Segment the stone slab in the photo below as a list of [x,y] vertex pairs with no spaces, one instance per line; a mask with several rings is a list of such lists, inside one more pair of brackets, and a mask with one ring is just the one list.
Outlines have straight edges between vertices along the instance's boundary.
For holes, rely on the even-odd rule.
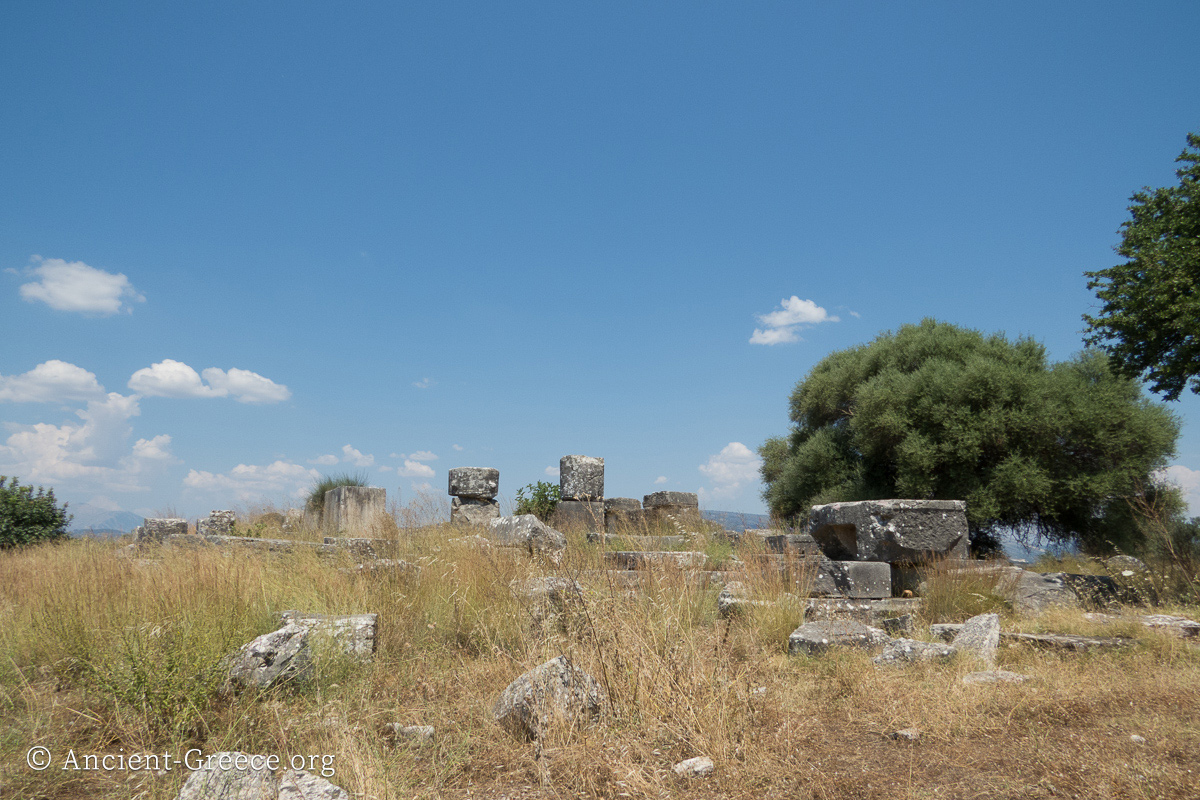
[[605,529],[605,513],[603,503],[598,501],[566,500],[560,500],[551,519],[553,525],[561,529],[578,529],[598,533]]
[[460,467],[450,469],[448,475],[448,494],[459,497],[482,499],[489,500],[495,498],[498,492],[499,472],[496,468]]
[[918,598],[888,598],[876,600],[856,600],[833,598],[814,598],[807,601],[805,609],[805,619],[851,619],[874,625],[882,625],[883,621],[891,618],[915,614],[920,610],[922,601]]
[[567,455],[560,458],[560,495],[563,500],[589,500],[602,501],[604,496],[604,459],[581,455]]
[[386,490],[380,487],[340,486],[325,492],[323,518],[327,531],[333,534],[345,532],[363,532],[369,530],[386,512]]
[[698,495],[694,493],[669,491],[659,491],[644,496],[642,503],[644,508],[674,507],[689,508],[698,508]]
[[885,562],[845,561],[836,561],[828,559],[820,559],[813,577],[810,592],[811,596],[833,596],[857,599],[878,599],[892,597],[891,578],[891,565]]
[[499,504],[497,500],[455,496],[451,500],[450,521],[452,525],[485,525],[493,519],[497,519],[501,516]]
[[956,500],[911,500],[892,499],[818,505],[810,510],[809,532],[830,558],[838,560],[884,561],[896,564],[917,564],[936,558],[968,558],[969,544],[965,502]]
[[633,511],[642,509],[641,501],[634,498],[625,498],[614,497],[610,498],[605,498],[603,502],[606,513],[614,511]]
[[667,565],[685,569],[702,569],[707,563],[707,557],[703,552],[687,551],[612,551],[604,553],[606,566],[613,569],[626,570],[650,569]]
[[805,623],[793,631],[789,638],[789,655],[817,655],[832,647],[848,647],[869,648],[880,647],[890,642],[891,638],[884,631],[853,620],[825,620]]
[[[786,554],[821,555],[822,551],[819,545],[813,537],[806,533],[786,533],[775,531],[766,531],[767,535],[763,539],[768,550],[772,552]],[[748,530],[746,534],[752,534]]]

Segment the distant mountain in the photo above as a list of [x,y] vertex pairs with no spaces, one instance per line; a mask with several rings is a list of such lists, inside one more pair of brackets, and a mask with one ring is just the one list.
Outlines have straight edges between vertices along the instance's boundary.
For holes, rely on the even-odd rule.
[[770,527],[770,519],[768,515],[737,512],[702,510],[701,515],[702,519],[719,523],[727,530],[734,531],[739,533],[746,530],[762,529]]
[[114,535],[131,532],[135,526],[143,525],[143,517],[126,511],[103,508],[86,504],[78,506],[68,506],[67,512],[74,516],[68,530],[74,534],[82,534],[92,532],[99,534]]

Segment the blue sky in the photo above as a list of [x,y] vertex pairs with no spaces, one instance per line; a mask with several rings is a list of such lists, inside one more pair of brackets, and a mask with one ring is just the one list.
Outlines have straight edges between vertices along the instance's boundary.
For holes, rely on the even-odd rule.
[[[787,395],[821,357],[928,316],[989,332],[1034,336],[1060,361],[1081,349],[1082,314],[1096,307],[1082,272],[1109,266],[1132,191],[1171,183],[1187,131],[1200,131],[1200,18],[1193,3],[1072,3],[248,3],[6,2],[0,10],[0,334],[0,473],[55,487],[60,499],[146,513],[171,507],[190,517],[217,508],[286,503],[320,474],[359,470],[405,502],[424,487],[442,497],[451,466],[499,467],[502,496],[550,475],[565,453],[605,457],[607,495],[636,497],[660,489],[699,491],[706,508],[762,512],[755,448],[788,429]],[[1174,475],[1200,514],[1200,398],[1190,394],[1171,406],[1185,421]]]

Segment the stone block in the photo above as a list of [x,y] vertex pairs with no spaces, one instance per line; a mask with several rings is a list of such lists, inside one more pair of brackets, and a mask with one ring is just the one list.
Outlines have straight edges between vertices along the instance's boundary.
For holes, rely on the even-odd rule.
[[527,672],[516,679],[503,691],[493,708],[494,719],[503,727],[515,735],[528,740],[542,739],[556,721],[569,725],[589,722],[598,719],[607,701],[606,694],[598,682],[584,671],[574,666],[567,656],[560,656]]
[[501,516],[498,502],[493,499],[484,499],[454,496],[451,500],[450,522],[454,525],[486,525],[490,520],[499,518]]
[[815,572],[810,589],[810,596],[831,596],[855,599],[880,599],[892,597],[891,576],[891,566],[885,562],[838,561],[822,558],[817,562]]
[[565,500],[602,500],[604,495],[604,459],[580,455],[567,455],[560,458],[560,497]]
[[448,493],[453,496],[468,498],[485,499],[494,499],[498,493],[499,471],[493,468],[461,467],[449,469],[448,482]]
[[386,514],[386,492],[385,488],[354,486],[342,486],[326,491],[324,499],[324,519],[327,530],[331,533],[367,531],[382,516]]
[[490,521],[487,525],[488,539],[501,546],[523,548],[532,553],[543,553],[553,557],[566,548],[567,542],[565,536],[560,532],[540,521],[535,515],[529,514],[509,517],[502,517]]
[[970,554],[965,502],[956,500],[907,500],[893,499],[830,504],[813,506],[810,513],[809,532],[830,558],[839,560],[884,561],[896,564],[917,564],[936,557],[966,558]]
[[603,502],[606,514],[615,511],[630,511],[642,509],[642,502],[634,498],[622,498],[614,497],[612,498],[605,498]]
[[827,620],[806,623],[795,629],[789,637],[789,655],[817,655],[834,646],[869,648],[880,647],[890,642],[891,638],[882,630],[851,620]]
[[560,529],[578,529],[597,533],[605,530],[605,513],[603,503],[598,501],[568,500],[560,500],[551,519],[552,525]]
[[186,534],[188,526],[186,520],[178,518],[145,518],[141,533],[138,537],[138,541],[163,543],[168,536]]
[[661,491],[645,495],[642,502],[643,508],[655,508],[669,506],[698,508],[698,495],[694,493],[669,491]]
[[236,514],[230,510],[213,510],[207,518],[198,519],[196,529],[199,535],[230,535],[236,523]]
[[707,557],[703,552],[687,551],[611,551],[604,554],[606,566],[613,569],[626,570],[648,569],[656,566],[673,565],[681,568],[701,569],[707,564]]
[[605,519],[605,529],[608,533],[617,535],[643,531],[647,527],[646,512],[640,508],[640,502],[638,508],[607,508],[607,500],[604,521]]
[[817,542],[808,533],[788,534],[775,530],[765,531],[747,531],[746,534],[761,534],[767,549],[771,552],[784,554],[821,555],[822,551]]

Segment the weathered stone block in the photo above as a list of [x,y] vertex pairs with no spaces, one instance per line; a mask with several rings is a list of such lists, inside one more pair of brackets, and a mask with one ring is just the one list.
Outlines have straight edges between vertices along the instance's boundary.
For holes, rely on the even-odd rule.
[[952,646],[961,651],[969,653],[977,657],[989,667],[994,667],[1000,635],[1000,625],[998,613],[987,613],[970,618],[962,625],[951,642]]
[[640,510],[642,507],[642,502],[634,498],[622,498],[615,497],[604,499],[603,503],[606,514],[615,511],[627,511]]
[[560,500],[552,517],[552,524],[559,528],[572,528],[585,530],[589,532],[602,532],[605,527],[605,513],[603,503],[598,501],[568,500]]
[[458,525],[485,525],[493,519],[498,519],[501,515],[498,501],[491,499],[483,499],[456,496],[451,499],[450,523]]
[[640,508],[628,509],[613,508],[605,510],[605,529],[608,533],[616,535],[627,534],[636,531],[641,531],[646,528],[646,512]]
[[604,493],[604,459],[580,455],[568,455],[560,458],[560,493],[563,500],[602,500]]
[[498,492],[499,471],[493,468],[461,467],[449,470],[448,482],[449,484],[448,493],[453,496],[482,499],[490,499],[495,498]]
[[527,549],[532,553],[546,553],[553,556],[560,553],[567,545],[565,536],[560,532],[540,521],[536,516],[530,514],[494,519],[487,524],[488,537],[498,545]]
[[140,526],[142,530],[137,540],[141,542],[151,541],[161,543],[165,541],[167,536],[187,534],[187,520],[176,518],[145,518],[143,526]]
[[226,687],[233,689],[250,688],[265,689],[279,682],[307,679],[312,666],[311,636],[318,630],[331,636],[345,653],[369,659],[375,649],[377,614],[342,616],[302,615],[295,611],[283,613],[284,626],[276,631],[258,637],[229,657],[229,670]]
[[785,554],[814,555],[821,555],[822,551],[817,542],[807,533],[786,534],[779,531],[768,530],[764,531],[746,531],[746,534],[761,534],[767,548],[771,552]]
[[669,491],[662,491],[653,493],[644,496],[642,504],[644,508],[653,508],[669,506],[698,508],[698,495],[694,493]]
[[199,535],[229,535],[236,524],[236,514],[230,510],[213,510],[207,518],[198,519],[196,529]]
[[830,558],[842,560],[879,561],[908,564],[922,562],[935,557],[965,558],[970,554],[965,502],[953,500],[878,500],[813,506],[810,513],[809,532]]
[[519,676],[502,692],[493,709],[494,718],[503,727],[518,737],[533,740],[542,738],[555,721],[568,725],[584,723],[599,718],[606,701],[606,695],[599,683],[584,671],[574,666],[566,656],[559,656]]
[[324,501],[324,519],[327,530],[332,533],[365,531],[371,528],[379,518],[386,514],[386,489],[376,487],[342,486],[326,491]]
[[957,651],[953,645],[926,642],[904,638],[900,638],[889,642],[882,653],[873,659],[873,663],[880,665],[901,665],[909,663],[932,661],[947,661],[953,658]]
[[606,566],[613,569],[626,570],[646,569],[667,564],[682,568],[701,569],[707,564],[707,557],[703,552],[683,551],[612,551],[604,553]]
[[882,630],[851,620],[826,620],[806,623],[795,629],[789,637],[789,654],[817,655],[832,646],[844,646],[866,648],[878,647],[890,642],[891,638]]
[[892,597],[891,574],[891,566],[885,562],[845,561],[835,561],[822,557],[817,564],[810,591],[810,596],[833,596],[857,599],[878,599]]

